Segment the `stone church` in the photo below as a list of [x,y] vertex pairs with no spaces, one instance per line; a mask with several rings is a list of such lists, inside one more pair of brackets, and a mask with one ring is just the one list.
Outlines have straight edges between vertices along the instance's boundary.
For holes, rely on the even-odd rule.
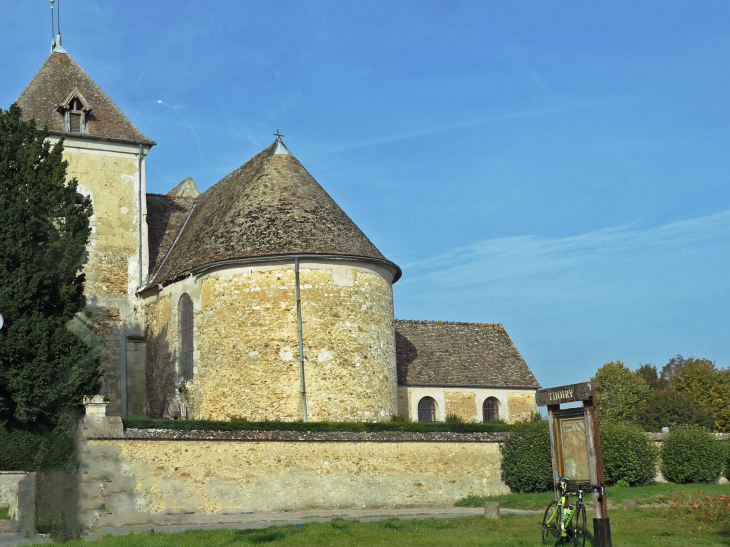
[[281,137],[201,194],[189,178],[165,195],[146,193],[146,157],[156,143],[145,136],[58,44],[17,100],[25,118],[49,129],[52,143],[63,137],[69,177],[78,179],[80,194],[91,196],[94,212],[85,273],[88,316],[100,343],[104,395],[109,398],[109,414],[159,416],[223,420],[232,418],[328,421],[386,421],[399,414],[413,420],[442,420],[452,414],[469,421],[522,419],[534,412],[537,381],[501,324],[394,320],[393,285],[402,277],[401,267],[384,256],[288,149]]

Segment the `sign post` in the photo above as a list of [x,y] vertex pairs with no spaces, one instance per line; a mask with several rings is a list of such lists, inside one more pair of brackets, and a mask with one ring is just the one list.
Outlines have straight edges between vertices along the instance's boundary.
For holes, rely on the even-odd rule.
[[[604,478],[596,392],[594,383],[587,382],[538,390],[536,394],[536,402],[538,406],[547,406],[550,435],[553,477],[569,477],[572,482],[589,482],[593,485],[600,486],[600,489],[592,489],[594,540],[595,547],[612,547],[611,535],[604,484]],[[560,404],[582,401],[582,407],[561,409]],[[556,484],[556,499],[558,499],[558,488]]]

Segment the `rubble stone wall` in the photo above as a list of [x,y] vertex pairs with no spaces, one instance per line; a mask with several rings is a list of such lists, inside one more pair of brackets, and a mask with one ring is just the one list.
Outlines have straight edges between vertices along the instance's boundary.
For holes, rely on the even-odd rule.
[[[79,447],[80,463],[81,520],[87,529],[146,524],[213,523],[235,518],[236,514],[261,511],[281,511],[289,509],[355,507],[394,507],[450,505],[464,496],[508,493],[508,488],[500,480],[500,458],[497,435],[489,442],[478,434],[445,435],[420,433],[417,440],[396,436],[389,442],[382,440],[383,435],[351,434],[356,440],[337,440],[349,434],[319,434],[311,441],[306,434],[291,433],[290,441],[273,438],[269,440],[215,438],[215,432],[198,432],[211,438],[197,438],[189,432],[182,432],[186,440],[161,439],[165,432],[157,429],[148,439],[133,438],[134,432],[123,433],[124,438],[86,438]],[[257,432],[241,432],[243,436],[253,436]]]
[[529,419],[537,410],[535,399],[535,390],[529,391],[511,391],[507,394],[507,398],[509,411],[509,421],[512,422]]
[[[194,417],[202,419],[226,419],[237,416],[258,420],[268,419],[297,420],[302,419],[302,411],[294,261],[287,263],[230,267],[211,272],[197,279],[188,278],[165,287],[156,299],[169,298],[169,317],[163,321],[164,311],[147,312],[148,341],[154,337],[163,345],[154,350],[148,349],[148,367],[163,371],[165,364],[160,356],[173,355],[179,362],[178,305],[181,295],[187,293],[194,303],[194,379],[186,384],[186,394]],[[362,262],[303,261],[300,265],[300,285],[308,419],[320,421],[388,421],[398,410],[392,289],[392,277],[387,270]]]
[[162,418],[166,396],[174,392],[175,386],[175,365],[174,342],[172,338],[175,329],[170,329],[171,305],[170,295],[145,303],[146,374],[146,415],[155,418]]
[[[122,399],[128,385],[121,376],[126,364],[126,339],[127,335],[140,336],[142,331],[135,292],[139,285],[139,214],[142,207],[142,241],[146,242],[147,233],[145,217],[146,211],[144,198],[140,204],[139,195],[140,175],[138,165],[139,146],[116,143],[104,143],[81,138],[67,137],[64,146],[64,159],[68,162],[67,177],[78,179],[78,193],[91,197],[94,213],[91,219],[92,232],[87,247],[87,260],[85,264],[87,309],[91,314],[91,323],[101,344],[101,368],[103,372],[103,392],[110,400],[109,413],[119,414],[132,409],[138,411],[142,408],[138,402],[127,401],[127,409],[122,408]],[[146,275],[147,250],[143,244],[143,275]],[[145,184],[143,163],[141,178],[143,197]]]

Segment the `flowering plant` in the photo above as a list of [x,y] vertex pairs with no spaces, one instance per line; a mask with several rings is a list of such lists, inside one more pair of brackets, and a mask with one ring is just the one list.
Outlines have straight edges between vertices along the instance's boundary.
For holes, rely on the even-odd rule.
[[702,522],[713,524],[726,523],[730,523],[730,497],[725,495],[711,496],[704,491],[698,490],[696,494],[690,495],[679,495],[671,501],[667,516],[669,518],[689,518]]

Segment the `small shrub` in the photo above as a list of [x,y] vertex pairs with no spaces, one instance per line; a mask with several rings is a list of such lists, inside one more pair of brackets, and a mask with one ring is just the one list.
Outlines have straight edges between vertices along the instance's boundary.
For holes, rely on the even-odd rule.
[[546,421],[540,420],[530,420],[516,425],[514,433],[499,447],[502,455],[501,478],[510,488],[514,492],[537,492],[551,490],[553,486],[550,443],[548,425]]
[[661,450],[661,472],[668,481],[681,484],[690,483],[710,482],[718,478],[723,468],[724,460],[724,452],[722,444],[709,431],[693,426],[684,426],[674,429],[664,440]]
[[639,426],[623,423],[603,423],[601,427],[601,445],[603,458],[605,482],[610,485],[627,486],[635,486],[649,481],[655,477],[658,450],[648,438]]

